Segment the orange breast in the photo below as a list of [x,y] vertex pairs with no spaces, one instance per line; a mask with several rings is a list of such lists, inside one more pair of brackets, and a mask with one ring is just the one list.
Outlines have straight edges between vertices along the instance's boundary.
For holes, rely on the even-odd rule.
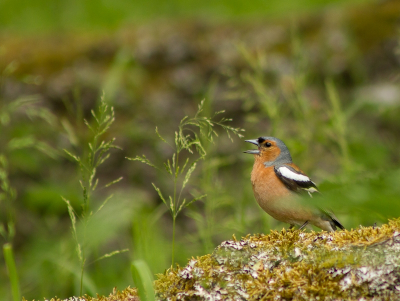
[[253,187],[253,191],[256,199],[261,208],[274,218],[278,220],[292,224],[301,224],[307,220],[311,220],[312,216],[310,211],[303,208],[297,203],[296,194],[287,188],[281,180],[276,175],[273,166],[269,167],[265,167],[264,164],[256,161],[251,174],[251,180]]
[[252,171],[251,176],[251,181],[253,185],[253,190],[256,198],[261,207],[265,204],[273,202],[282,198],[286,196],[290,196],[292,194],[286,187],[279,179],[276,175],[273,166],[269,167],[266,167],[262,164],[255,164]]

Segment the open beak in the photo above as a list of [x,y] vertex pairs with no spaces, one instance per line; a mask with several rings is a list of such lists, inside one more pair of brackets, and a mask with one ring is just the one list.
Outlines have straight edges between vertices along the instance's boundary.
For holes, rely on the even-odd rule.
[[[260,151],[257,149],[253,149],[255,150],[250,150],[244,151],[244,153],[253,154],[260,154]],[[252,140],[245,140],[245,142],[251,143],[257,145],[258,147],[258,140],[256,139]]]

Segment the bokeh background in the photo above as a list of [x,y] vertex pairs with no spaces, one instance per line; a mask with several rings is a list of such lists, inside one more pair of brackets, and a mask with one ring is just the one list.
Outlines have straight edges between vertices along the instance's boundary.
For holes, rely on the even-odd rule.
[[[110,293],[114,287],[121,289],[133,284],[129,266],[132,259],[144,259],[154,274],[164,272],[171,264],[172,219],[153,187],[154,182],[166,194],[171,192],[171,180],[166,173],[126,158],[144,154],[155,163],[162,164],[173,152],[156,136],[155,127],[172,144],[180,120],[185,116],[193,116],[201,100],[205,99],[205,116],[224,109],[223,117],[232,118],[231,126],[245,128],[244,138],[251,139],[264,135],[276,136],[286,142],[296,163],[317,183],[324,195],[324,204],[333,209],[347,229],[385,223],[389,218],[400,217],[400,22],[400,2],[395,0],[367,1],[270,1],[124,0],[44,1],[2,0],[0,4],[0,202],[1,244],[12,243],[22,294],[27,300],[79,295],[81,271],[67,206],[62,197],[70,201],[78,216],[82,211],[83,194],[79,181],[82,177],[80,168],[62,149],[86,157],[92,135],[82,120],[94,121],[90,110],[96,110],[103,91],[108,105],[115,108],[115,122],[101,138],[107,140],[116,137],[115,144],[123,148],[111,150],[109,159],[98,168],[99,187],[121,176],[123,180],[105,189],[97,189],[91,197],[91,210],[95,211],[109,195],[113,195],[101,211],[93,215],[84,243],[86,247],[83,292],[90,295]],[[206,198],[189,206],[178,216],[176,234],[176,262],[184,266],[189,258],[209,253],[223,240],[255,233],[264,233],[287,226],[268,217],[254,202],[250,181],[253,157],[242,152],[253,147],[235,136],[232,142],[223,130],[217,129],[219,135],[213,144],[207,143],[207,155],[195,171],[185,193],[207,194]],[[0,257],[0,294],[5,301],[12,298],[3,253]],[[125,249],[130,251],[97,261],[103,254]]]

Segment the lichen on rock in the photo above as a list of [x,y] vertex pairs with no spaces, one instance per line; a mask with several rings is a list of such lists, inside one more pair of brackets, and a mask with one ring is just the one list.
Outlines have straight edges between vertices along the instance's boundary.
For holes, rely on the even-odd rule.
[[308,233],[296,230],[271,231],[268,235],[249,235],[239,240],[234,239],[221,243],[212,254],[189,260],[187,267],[171,269],[160,275],[155,283],[156,295],[157,300],[344,300],[393,300],[400,299],[400,218],[380,227],[361,227],[352,231],[322,232],[312,232]]

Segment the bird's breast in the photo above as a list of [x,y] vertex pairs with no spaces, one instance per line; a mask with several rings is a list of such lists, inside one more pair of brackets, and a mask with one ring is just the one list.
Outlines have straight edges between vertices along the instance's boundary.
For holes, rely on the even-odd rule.
[[273,166],[269,167],[262,166],[256,165],[258,166],[254,166],[251,176],[251,180],[255,197],[260,206],[265,210],[264,207],[268,207],[268,205],[271,205],[280,199],[292,196],[293,194],[279,179],[276,175]]
[[255,198],[260,207],[275,219],[285,222],[298,224],[306,220],[311,218],[309,211],[298,206],[296,194],[287,188],[283,182],[276,176],[273,166],[269,167],[266,167],[262,164],[255,164],[251,176],[251,181]]

